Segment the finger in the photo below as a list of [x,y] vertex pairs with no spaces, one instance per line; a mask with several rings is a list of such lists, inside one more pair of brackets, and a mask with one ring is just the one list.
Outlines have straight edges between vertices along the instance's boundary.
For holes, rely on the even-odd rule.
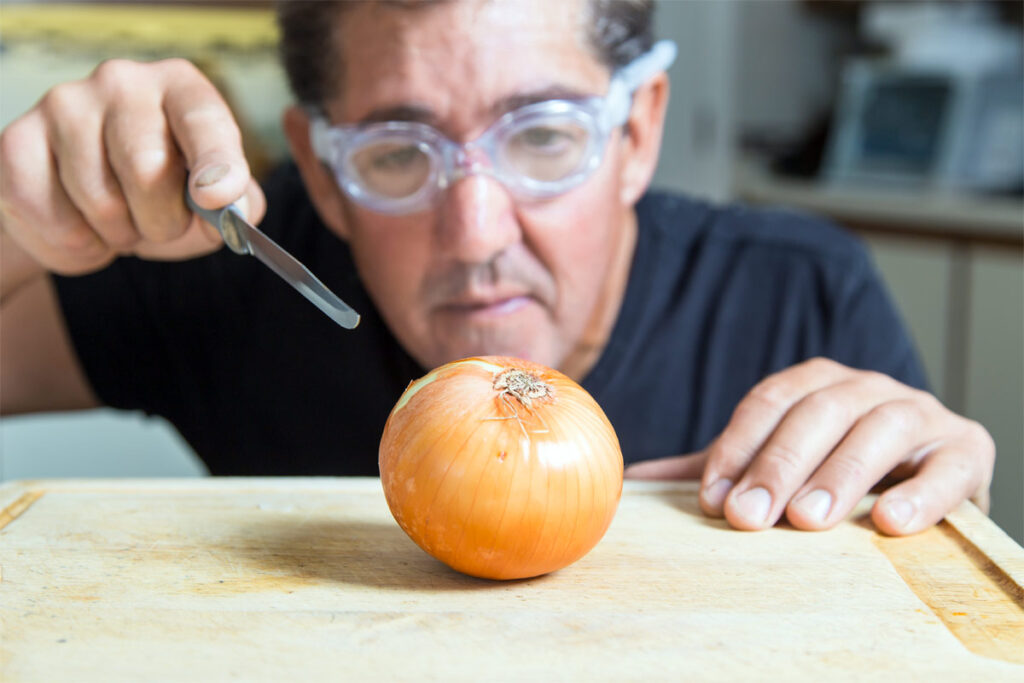
[[54,88],[47,97],[46,113],[48,122],[50,145],[55,158],[60,180],[66,193],[89,225],[108,246],[123,252],[129,250],[139,238],[120,187],[107,160],[103,136],[103,109],[93,90],[81,83],[71,83]]
[[702,480],[700,500],[703,511],[710,516],[722,516],[724,502],[729,492],[785,415],[796,402],[809,393],[828,386],[850,375],[850,371],[837,363],[823,359],[814,359],[775,374],[761,381],[738,404],[727,426],[708,449],[708,457]]
[[265,214],[267,205],[265,196],[259,184],[254,180],[250,179],[245,194],[239,202],[240,207],[249,222],[257,224],[261,221]]
[[158,244],[173,241],[185,233],[191,217],[184,204],[183,195],[185,176],[184,164],[176,148],[159,102],[149,90],[137,97],[129,95],[108,111],[104,127],[104,138],[111,166],[126,199],[133,222],[144,241]]
[[58,273],[77,274],[97,269],[113,258],[112,252],[89,226],[63,189],[48,143],[45,120],[40,112],[36,111],[11,123],[0,138],[0,219],[4,231],[43,266]]
[[190,192],[197,203],[206,208],[219,208],[237,200],[245,193],[250,181],[250,171],[244,156],[240,131],[232,113],[217,89],[191,64],[183,60],[170,60],[164,63],[169,79],[163,105],[174,137],[184,156],[189,175]]
[[638,462],[630,465],[626,468],[624,474],[625,478],[653,480],[682,479],[696,479],[701,477],[707,457],[706,450],[695,453]]
[[903,535],[916,533],[937,523],[951,510],[970,497],[986,499],[994,453],[990,437],[980,429],[973,429],[967,435],[945,442],[923,460],[919,471],[915,476],[888,490],[875,502],[871,514],[872,520],[879,530],[889,535]]
[[[726,499],[723,510],[726,518],[733,526],[743,529],[758,529],[773,525],[779,518],[792,497],[841,442],[852,426],[856,428],[861,418],[881,402],[892,400],[909,390],[892,380],[858,372],[853,378],[813,392],[795,404],[761,448]],[[904,456],[905,449],[885,461],[889,467]]]
[[[152,259],[169,260],[190,258],[214,251],[220,248],[223,243],[219,233],[210,225],[197,215],[193,215],[184,234],[172,242],[156,244],[143,242],[138,245],[136,250],[139,256]],[[266,200],[258,184],[251,180],[244,196],[236,203],[250,222],[258,223],[265,212]]]
[[913,392],[910,396],[887,401],[875,406],[862,416],[818,469],[792,497],[786,508],[787,519],[799,529],[822,529],[830,527],[845,517],[872,487],[902,462],[915,463],[936,447],[933,435],[941,431],[941,418],[949,413],[934,398],[923,392]]

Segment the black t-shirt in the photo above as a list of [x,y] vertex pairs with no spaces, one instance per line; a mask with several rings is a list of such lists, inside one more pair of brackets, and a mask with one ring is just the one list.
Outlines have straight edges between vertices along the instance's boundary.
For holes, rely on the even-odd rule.
[[[261,227],[363,315],[360,327],[350,331],[336,325],[258,261],[226,251],[184,262],[150,262],[125,257],[95,275],[54,279],[73,342],[94,391],[106,405],[163,416],[173,424],[215,475],[377,475],[377,448],[386,417],[408,382],[425,373],[391,335],[359,282],[347,246],[322,225],[292,164],[277,171],[266,187],[269,209]],[[626,463],[693,451],[705,446],[723,428],[739,400],[761,377],[811,357],[826,356],[853,367],[878,370],[916,387],[926,383],[917,355],[861,243],[825,221],[786,211],[717,206],[673,195],[650,193],[638,205],[638,241],[622,308],[603,354],[582,383],[603,408],[617,431]]]

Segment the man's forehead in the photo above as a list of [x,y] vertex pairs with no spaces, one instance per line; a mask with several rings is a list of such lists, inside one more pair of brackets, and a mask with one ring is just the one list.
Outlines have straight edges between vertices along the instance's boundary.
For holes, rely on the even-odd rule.
[[454,109],[483,115],[545,97],[567,97],[597,94],[606,85],[608,72],[585,44],[583,0],[457,0],[443,3],[364,3],[343,13],[336,33],[344,67],[341,101],[330,104],[334,114],[348,121],[388,118],[423,118],[415,109],[427,109],[439,117]]

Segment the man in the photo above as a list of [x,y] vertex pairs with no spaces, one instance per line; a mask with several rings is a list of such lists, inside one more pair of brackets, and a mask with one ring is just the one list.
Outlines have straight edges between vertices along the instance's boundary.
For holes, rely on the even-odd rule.
[[[879,480],[898,481],[875,503],[873,520],[884,533],[912,533],[931,525],[967,497],[986,507],[995,449],[984,428],[947,410],[925,391],[917,358],[861,247],[833,227],[794,214],[714,207],[678,197],[644,196],[656,164],[669,91],[664,72],[616,80],[651,47],[649,4],[604,0],[467,2],[284,3],[280,9],[285,65],[299,101],[283,118],[295,163],[267,183],[267,199],[249,176],[232,116],[211,85],[186,62],[104,63],[85,81],[59,86],[4,132],[0,145],[3,240],[3,410],[9,412],[85,408],[104,404],[165,415],[217,474],[373,474],[383,420],[407,382],[449,359],[489,353],[518,355],[561,369],[594,393],[619,433],[630,477],[702,477],[701,507],[742,530],[769,527],[784,516],[799,529],[830,528]],[[364,316],[357,331],[341,330],[252,260],[221,251],[218,234],[187,211],[181,195],[186,183],[199,205],[212,209],[236,200],[266,229]],[[617,118],[614,92],[624,81],[632,92]]]

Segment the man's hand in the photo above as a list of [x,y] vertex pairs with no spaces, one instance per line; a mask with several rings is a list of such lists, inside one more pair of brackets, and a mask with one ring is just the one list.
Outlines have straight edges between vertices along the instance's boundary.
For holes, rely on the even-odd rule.
[[187,175],[197,203],[213,209],[242,198],[252,219],[262,216],[265,201],[244,160],[239,130],[229,109],[213,85],[188,61],[176,59],[146,64],[117,60],[105,61],[86,79],[53,87],[34,108],[8,126],[0,136],[0,226],[3,232],[4,259],[3,295],[48,270],[69,275],[99,270],[121,253],[157,259],[187,258],[209,252],[221,246],[218,234],[186,209],[183,196]]
[[88,408],[99,404],[71,347],[49,271],[71,276],[100,270],[121,254],[153,259],[182,259],[208,253],[222,246],[218,233],[187,209],[183,198],[187,176],[194,199],[203,207],[216,208],[240,200],[252,220],[262,217],[266,201],[251,176],[243,154],[240,133],[229,108],[211,83],[189,62],[177,59],[145,64],[116,60],[104,62],[86,79],[56,86],[32,109],[5,128],[0,136],[0,311],[3,317],[0,364],[5,370],[0,414]]
[[639,463],[626,468],[627,478],[702,478],[700,504],[706,515],[724,517],[736,528],[750,530],[773,526],[783,514],[797,529],[825,530],[843,519],[867,492],[883,479],[903,480],[880,495],[872,510],[872,520],[882,532],[895,535],[915,533],[940,521],[947,512],[969,497],[986,511],[995,455],[993,440],[980,424],[950,412],[932,394],[911,388],[879,373],[852,369],[820,357],[795,366],[764,379],[741,401],[724,431],[704,452]]

